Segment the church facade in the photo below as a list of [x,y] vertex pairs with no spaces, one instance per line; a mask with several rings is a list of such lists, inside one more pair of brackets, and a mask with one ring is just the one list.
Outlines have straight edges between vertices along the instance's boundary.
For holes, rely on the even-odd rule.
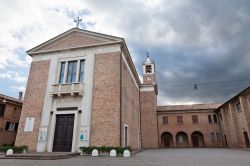
[[[73,28],[46,42],[26,52],[32,59],[20,121],[16,141],[16,145],[27,145],[31,151],[44,152],[65,151],[78,152],[80,146],[129,146],[133,149],[148,148],[173,147],[221,147],[225,146],[220,125],[220,119],[218,118],[218,113],[214,111],[218,106],[214,105],[195,105],[191,107],[176,106],[174,107],[161,106],[157,107],[157,96],[158,92],[157,83],[155,72],[155,64],[148,56],[143,65],[143,84],[140,80],[125,42],[123,38],[116,37],[84,30],[77,28]],[[209,123],[211,118],[212,124]]]

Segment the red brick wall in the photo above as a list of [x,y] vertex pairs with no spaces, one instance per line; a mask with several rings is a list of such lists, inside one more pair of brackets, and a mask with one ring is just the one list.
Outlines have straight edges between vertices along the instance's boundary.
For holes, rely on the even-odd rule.
[[122,66],[122,125],[122,144],[124,147],[124,124],[128,125],[129,145],[132,149],[136,149],[140,148],[140,141],[138,137],[140,128],[140,115],[139,94],[139,90],[136,85],[132,78],[132,77],[127,67],[123,61]]
[[93,90],[93,98],[91,118],[90,145],[91,146],[120,146],[120,61],[121,55],[120,57],[121,52],[113,52],[100,54],[95,55],[95,64]]
[[[249,130],[250,119],[249,110],[250,112],[248,97],[250,93],[250,92],[246,92],[245,94],[238,97],[232,100],[228,103],[223,106],[220,110],[221,113],[223,118],[222,123],[221,121],[222,127],[223,135],[226,135],[228,146],[228,147],[233,148],[245,148],[246,146],[245,140],[244,137],[243,132],[248,132],[248,136],[250,139]],[[237,112],[236,107],[237,102],[241,104],[241,112]]]
[[[42,112],[43,110],[44,100],[46,89],[48,76],[50,65],[50,61],[41,61],[37,62],[32,62],[31,64],[29,76],[27,84],[26,91],[20,120],[19,127],[16,140],[16,145],[27,145],[31,151],[35,151],[37,146],[37,142]],[[34,125],[33,132],[24,132],[24,128],[26,117],[34,117],[35,119]]]
[[0,145],[5,144],[10,144],[15,143],[16,136],[17,132],[15,131],[11,131],[5,130],[6,125],[7,121],[12,122],[18,123],[19,121],[21,112],[22,104],[9,101],[6,102],[6,103],[4,115],[3,117],[0,117]]
[[157,118],[156,114],[157,104],[156,98],[155,91],[141,91],[140,94],[141,113],[141,125],[142,143],[142,148],[156,148],[158,147],[158,143],[157,124]]

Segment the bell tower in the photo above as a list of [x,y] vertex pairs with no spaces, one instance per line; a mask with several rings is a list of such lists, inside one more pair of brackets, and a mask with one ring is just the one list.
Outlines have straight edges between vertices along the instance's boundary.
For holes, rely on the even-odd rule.
[[158,89],[156,80],[155,67],[154,61],[150,59],[149,54],[147,51],[147,60],[142,64],[143,68],[143,82],[140,88],[140,96],[141,116],[141,136],[142,148],[158,148],[159,146],[159,137],[157,131],[157,101]]
[[154,61],[150,59],[149,54],[149,52],[147,52],[147,58],[145,62],[143,62],[143,84],[155,84],[156,82],[155,70],[155,66]]

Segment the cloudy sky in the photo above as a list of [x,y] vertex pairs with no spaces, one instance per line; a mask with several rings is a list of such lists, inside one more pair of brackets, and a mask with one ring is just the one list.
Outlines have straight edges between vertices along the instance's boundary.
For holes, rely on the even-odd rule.
[[[1,22],[0,37],[0,93],[6,94],[17,98],[18,92],[25,90],[31,58],[26,55],[25,51],[71,28],[75,26],[73,19],[78,16],[82,17],[83,21],[80,25],[80,28],[117,36],[125,38],[127,44],[139,74],[142,75],[141,63],[146,57],[146,51],[150,52],[151,58],[155,61],[159,88],[158,105],[171,104],[209,103],[214,102],[219,103],[223,102],[231,97],[241,90],[250,85],[250,1],[246,0],[211,0],[207,1],[195,0],[120,0],[113,1],[107,0],[35,0],[10,0],[8,1],[0,0],[0,18]],[[197,84],[198,89],[194,90],[194,84]]]

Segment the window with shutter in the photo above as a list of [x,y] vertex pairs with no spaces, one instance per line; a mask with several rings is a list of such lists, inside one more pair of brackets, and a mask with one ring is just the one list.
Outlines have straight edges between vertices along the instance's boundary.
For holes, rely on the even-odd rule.
[[215,114],[213,115],[214,123],[217,123],[217,115]]
[[0,102],[0,117],[4,117],[5,108],[5,104],[1,104]]
[[212,123],[212,116],[210,115],[208,115],[208,122],[211,123]]
[[164,116],[163,119],[163,124],[168,124],[168,116]]
[[8,130],[10,124],[11,123],[7,121],[6,123],[5,130]]
[[183,117],[181,116],[177,116],[177,123],[179,124],[183,124]]
[[198,116],[196,115],[192,115],[192,121],[194,124],[198,123]]

